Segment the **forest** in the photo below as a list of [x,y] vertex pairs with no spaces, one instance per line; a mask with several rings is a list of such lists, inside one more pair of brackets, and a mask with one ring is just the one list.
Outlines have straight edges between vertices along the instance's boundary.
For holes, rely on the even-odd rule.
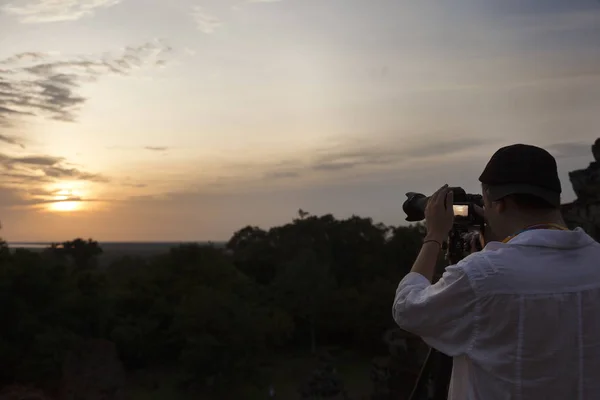
[[[391,311],[395,290],[400,280],[410,269],[425,233],[423,225],[391,227],[356,216],[341,220],[330,215],[312,216],[301,211],[293,222],[266,230],[249,226],[235,232],[225,246],[188,244],[175,247],[165,254],[145,258],[133,256],[123,257],[102,268],[96,262],[102,251],[101,245],[93,240],[79,239],[51,246],[43,251],[10,250],[4,242],[0,248],[0,311],[3,328],[0,332],[0,379],[1,385],[18,384],[51,389],[61,382],[62,363],[73,343],[86,338],[101,338],[113,342],[128,376],[138,376],[141,372],[158,371],[183,393],[205,393],[213,398],[267,398],[267,389],[275,385],[279,393],[298,392],[304,378],[296,371],[280,383],[275,377],[277,370],[285,369],[285,359],[315,357],[325,349],[341,356],[336,365],[343,372],[346,357],[357,360],[360,376],[368,375],[370,358],[387,355],[388,348],[381,338],[385,331],[394,327]],[[233,386],[244,391],[239,397],[231,392]],[[141,398],[153,398],[148,391]],[[293,398],[282,394],[276,398]]]

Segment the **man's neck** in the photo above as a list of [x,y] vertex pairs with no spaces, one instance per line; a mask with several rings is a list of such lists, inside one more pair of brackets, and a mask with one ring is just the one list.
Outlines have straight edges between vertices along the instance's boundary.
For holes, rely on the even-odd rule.
[[516,216],[512,218],[513,222],[508,226],[511,230],[511,234],[518,232],[533,226],[540,225],[550,224],[555,225],[566,227],[564,220],[560,212],[554,212],[550,213],[547,213],[535,215],[526,215]]

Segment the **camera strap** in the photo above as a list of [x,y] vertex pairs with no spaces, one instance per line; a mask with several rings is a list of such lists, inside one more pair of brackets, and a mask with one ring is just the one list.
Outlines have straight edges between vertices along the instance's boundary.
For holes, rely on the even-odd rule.
[[543,229],[550,230],[561,230],[565,231],[570,229],[565,227],[558,224],[550,223],[546,224],[539,224],[530,226],[510,236],[509,236],[502,241],[502,243],[507,243],[511,240],[513,239],[520,234],[527,231]]

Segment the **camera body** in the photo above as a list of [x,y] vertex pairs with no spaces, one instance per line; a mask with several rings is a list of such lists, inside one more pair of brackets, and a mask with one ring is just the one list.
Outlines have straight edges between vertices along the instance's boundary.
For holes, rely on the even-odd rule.
[[[454,206],[455,224],[469,226],[480,225],[483,221],[481,217],[476,213],[474,207],[475,205],[483,207],[483,196],[476,194],[467,194],[464,189],[459,187],[448,188],[453,192]],[[429,197],[420,193],[410,192],[406,194],[407,198],[403,205],[403,209],[407,216],[406,221],[413,222],[422,221],[425,217],[424,213]]]
[[[475,206],[483,207],[483,199],[482,195],[466,193],[464,189],[459,187],[453,187],[449,189],[453,192],[453,199],[454,223],[448,239],[447,256],[451,262],[456,263],[470,252],[473,239],[477,239],[485,231],[485,223],[483,217],[478,214],[475,210]],[[411,192],[406,194],[407,199],[403,205],[403,209],[407,216],[405,221],[414,222],[422,221],[425,217],[425,210],[429,197],[419,193]],[[475,240],[476,248],[480,251],[482,245],[479,240]]]
[[479,226],[484,222],[482,217],[475,211],[475,206],[483,207],[483,198],[481,195],[469,194],[465,193],[463,189],[459,188],[452,188],[462,190],[462,195],[457,199],[456,193],[461,193],[454,191],[454,217],[455,224],[463,226]]

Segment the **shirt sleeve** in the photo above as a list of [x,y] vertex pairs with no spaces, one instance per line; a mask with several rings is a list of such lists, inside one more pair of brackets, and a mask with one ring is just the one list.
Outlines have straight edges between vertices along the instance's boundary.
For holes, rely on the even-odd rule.
[[421,337],[428,345],[449,356],[457,356],[468,352],[475,338],[478,304],[476,294],[463,267],[469,262],[475,262],[474,257],[469,257],[455,265],[447,267],[439,281],[432,285],[423,275],[413,272],[407,274],[398,286],[393,306],[393,316],[396,323],[403,329]]

